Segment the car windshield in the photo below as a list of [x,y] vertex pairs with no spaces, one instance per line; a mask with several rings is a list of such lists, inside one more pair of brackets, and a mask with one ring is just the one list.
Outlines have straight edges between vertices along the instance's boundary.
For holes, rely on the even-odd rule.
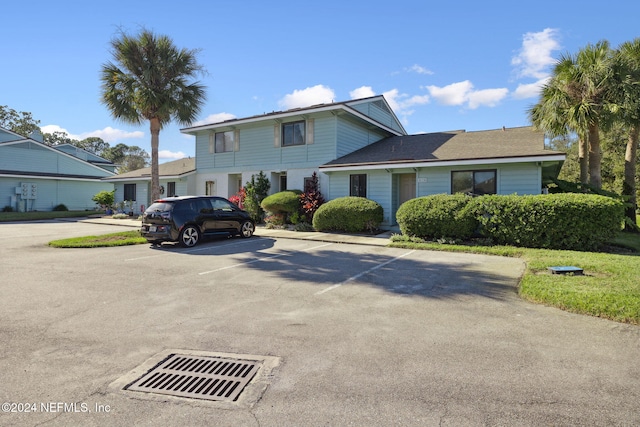
[[173,203],[156,202],[149,206],[146,210],[146,212],[164,212],[171,211],[173,207]]

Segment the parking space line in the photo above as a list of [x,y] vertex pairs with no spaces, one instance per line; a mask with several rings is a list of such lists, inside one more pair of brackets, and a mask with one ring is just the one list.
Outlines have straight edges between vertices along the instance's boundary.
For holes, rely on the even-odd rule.
[[171,251],[167,249],[158,249],[162,251],[162,252],[158,254],[151,255],[133,258],[129,258],[124,260],[126,262],[131,261],[135,261],[152,258],[165,256],[171,254],[188,254],[211,249],[224,248],[229,246],[233,246],[238,245],[255,242],[256,240],[245,239],[245,240],[229,243],[224,244],[217,246],[204,246],[196,248],[188,249],[177,251]]
[[306,252],[311,250],[320,248],[332,245],[334,243],[328,243],[320,245],[300,250],[295,252],[291,252],[276,254],[271,256],[259,258],[254,260],[231,265],[208,271],[197,273],[200,275],[204,275],[220,271],[254,263],[280,257],[292,255],[297,252]]
[[320,295],[330,291],[359,278],[386,265],[395,261],[411,254],[415,252],[415,249],[408,252],[379,264],[367,270],[349,278],[341,283],[335,284],[315,293],[315,295]]

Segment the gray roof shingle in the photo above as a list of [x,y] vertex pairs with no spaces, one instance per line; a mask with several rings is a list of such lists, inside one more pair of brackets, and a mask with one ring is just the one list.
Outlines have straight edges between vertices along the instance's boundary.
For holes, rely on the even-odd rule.
[[461,131],[441,132],[389,137],[323,165],[325,167],[385,164],[399,164],[406,163],[487,159],[556,155],[564,153],[544,149],[544,134],[529,127],[519,127],[495,130],[467,132]]
[[[191,172],[195,172],[196,168],[195,162],[195,158],[184,158],[182,159],[176,160],[160,164],[159,167],[159,176],[161,177],[178,176],[190,173]],[[115,179],[120,180],[125,179],[148,178],[151,176],[151,166],[128,172],[111,177],[111,179]]]

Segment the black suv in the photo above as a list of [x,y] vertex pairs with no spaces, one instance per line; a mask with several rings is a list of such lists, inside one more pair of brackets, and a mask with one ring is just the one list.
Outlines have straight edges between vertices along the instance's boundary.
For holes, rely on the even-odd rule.
[[248,239],[254,234],[255,226],[248,213],[226,199],[221,197],[207,196],[179,196],[157,200],[144,211],[142,222],[141,233],[151,244],[159,244],[164,241],[176,241],[186,247],[191,247],[197,244],[202,237],[216,235],[239,235]]

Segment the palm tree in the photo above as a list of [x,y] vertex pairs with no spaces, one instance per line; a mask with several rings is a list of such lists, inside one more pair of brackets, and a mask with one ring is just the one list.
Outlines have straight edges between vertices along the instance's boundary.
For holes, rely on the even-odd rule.
[[[596,188],[601,188],[600,127],[609,125],[610,109],[609,97],[612,81],[612,52],[607,41],[601,41],[594,45],[588,45],[575,55],[564,55],[558,62],[548,83],[543,87],[541,99],[538,104],[530,109],[529,115],[534,125],[552,134],[565,130],[575,132],[583,144],[588,141],[588,161],[589,183]],[[581,159],[581,179],[585,180],[582,163],[587,161]],[[580,152],[585,152],[582,146]]]
[[637,199],[636,188],[636,165],[640,132],[640,37],[632,41],[623,43],[617,50],[616,63],[616,75],[619,89],[618,96],[619,109],[621,120],[628,129],[624,168],[624,178],[622,194],[628,197],[626,215],[629,219],[624,227],[628,231],[637,231],[636,220]]
[[136,38],[123,33],[111,41],[112,52],[115,63],[109,62],[103,65],[101,73],[102,103],[106,105],[114,117],[128,123],[137,124],[147,120],[150,124],[151,142],[151,195],[153,201],[159,197],[159,181],[158,158],[159,134],[163,126],[175,120],[182,125],[189,125],[195,120],[205,100],[204,86],[190,80],[205,70],[196,62],[196,50],[177,49],[169,37],[155,34],[144,28]]
[[[586,155],[588,148],[588,142],[587,135],[584,131],[583,126],[579,121],[573,122],[569,120],[578,118],[569,114],[571,105],[576,102],[575,95],[568,90],[567,73],[573,70],[571,58],[562,57],[555,68],[555,76],[542,87],[540,101],[528,111],[529,118],[536,128],[544,130],[549,138],[554,138],[574,133],[578,136],[578,156],[580,171],[580,183],[588,184],[588,159]],[[569,68],[566,72],[561,70]]]

